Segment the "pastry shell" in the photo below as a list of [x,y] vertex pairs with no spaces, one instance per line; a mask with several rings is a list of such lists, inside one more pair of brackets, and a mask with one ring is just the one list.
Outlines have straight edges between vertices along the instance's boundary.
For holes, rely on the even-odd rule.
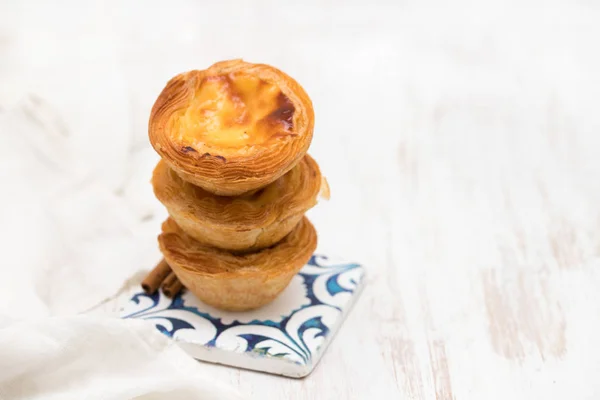
[[306,155],[294,168],[271,184],[253,193],[236,197],[217,196],[181,179],[162,159],[155,168],[152,180],[155,196],[167,209],[171,217],[184,232],[203,244],[233,251],[253,251],[273,245],[289,233],[298,223],[306,211],[315,205],[321,188],[322,178],[318,165],[312,157]]
[[[314,113],[311,100],[301,86],[293,79],[281,71],[269,65],[248,63],[241,60],[231,60],[217,63],[205,70],[195,70],[180,74],[170,80],[154,104],[149,121],[149,138],[152,145],[165,162],[185,180],[210,192],[220,195],[234,196],[260,188],[274,181],[292,168],[305,154],[312,139],[314,123]],[[227,146],[200,140],[191,144],[178,122],[183,114],[193,105],[195,97],[206,79],[235,76],[231,74],[242,74],[257,78],[278,89],[293,107],[293,115],[286,114],[290,119],[289,133],[284,136],[274,135],[263,143],[242,144],[233,146]],[[201,120],[207,112],[198,115]],[[214,137],[218,138],[221,132],[217,132]],[[277,114],[278,110],[274,110],[273,114]]]
[[316,231],[307,218],[305,216],[291,233],[275,246],[253,253],[238,255],[225,251],[202,245],[188,235],[170,218],[164,222],[158,239],[160,248],[167,262],[184,286],[205,303],[221,309],[233,311],[243,311],[260,307],[272,301],[289,283],[292,278],[308,261],[316,248],[317,240]]

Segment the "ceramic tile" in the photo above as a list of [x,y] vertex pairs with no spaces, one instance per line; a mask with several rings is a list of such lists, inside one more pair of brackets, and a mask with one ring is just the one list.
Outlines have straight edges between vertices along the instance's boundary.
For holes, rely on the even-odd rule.
[[294,377],[303,377],[311,372],[340,327],[345,316],[353,306],[364,284],[365,269],[359,264],[346,262],[316,253],[293,279],[288,286],[276,300],[261,309],[245,312],[225,312],[204,304],[188,291],[171,300],[161,293],[149,295],[142,292],[134,295],[122,313],[123,318],[139,318],[151,320],[162,333],[171,337],[195,359]]

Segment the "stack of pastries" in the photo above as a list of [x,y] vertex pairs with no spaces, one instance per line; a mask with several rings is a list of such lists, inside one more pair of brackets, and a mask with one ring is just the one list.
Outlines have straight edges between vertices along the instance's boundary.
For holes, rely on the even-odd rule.
[[168,82],[153,107],[149,123],[149,137],[152,145],[162,158],[154,170],[152,181],[155,195],[171,216],[163,223],[158,242],[166,261],[181,283],[206,303],[222,309],[240,311],[259,307],[273,300],[288,284],[291,279],[309,259],[316,247],[317,235],[304,213],[316,204],[319,193],[327,187],[317,164],[306,152],[313,136],[314,116],[312,104],[304,89],[291,77],[271,66],[232,60],[217,63],[205,70],[195,70],[178,75]]

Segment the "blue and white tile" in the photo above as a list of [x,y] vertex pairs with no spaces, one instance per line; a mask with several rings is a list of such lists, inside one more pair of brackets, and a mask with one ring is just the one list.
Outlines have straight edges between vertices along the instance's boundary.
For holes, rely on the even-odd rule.
[[365,270],[360,264],[346,262],[316,253],[293,279],[285,290],[271,303],[257,310],[245,312],[226,312],[204,304],[189,292],[185,292],[170,300],[160,292],[150,296],[142,292],[134,295],[122,313],[123,318],[141,318],[154,322],[158,330],[171,337],[192,356],[200,360],[294,377],[306,376],[312,371],[340,326],[346,314],[352,307],[364,285]]

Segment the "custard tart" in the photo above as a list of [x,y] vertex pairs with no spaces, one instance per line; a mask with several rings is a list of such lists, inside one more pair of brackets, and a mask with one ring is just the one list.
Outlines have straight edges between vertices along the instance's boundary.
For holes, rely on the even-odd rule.
[[184,286],[205,303],[224,310],[241,311],[257,308],[271,302],[289,283],[292,278],[308,261],[316,248],[317,240],[316,231],[307,218],[303,217],[299,224],[281,241],[272,247],[257,252],[240,255],[200,244],[187,234],[170,218],[164,222],[158,239],[160,248],[167,262]]
[[161,159],[154,171],[152,181],[154,192],[159,201],[166,207],[171,217],[184,232],[203,244],[233,251],[253,251],[273,245],[289,233],[298,223],[306,211],[315,205],[321,188],[322,178],[318,165],[309,155],[305,155],[295,167],[272,183],[252,193],[234,197],[217,196],[182,179]]
[[299,84],[285,73],[269,65],[248,63],[241,60],[231,60],[217,63],[205,70],[193,70],[176,76],[168,82],[153,106],[149,122],[149,139],[155,150],[181,178],[214,194],[232,196],[258,189],[274,181],[292,168],[305,154],[312,139],[314,123],[314,112],[310,98]]

